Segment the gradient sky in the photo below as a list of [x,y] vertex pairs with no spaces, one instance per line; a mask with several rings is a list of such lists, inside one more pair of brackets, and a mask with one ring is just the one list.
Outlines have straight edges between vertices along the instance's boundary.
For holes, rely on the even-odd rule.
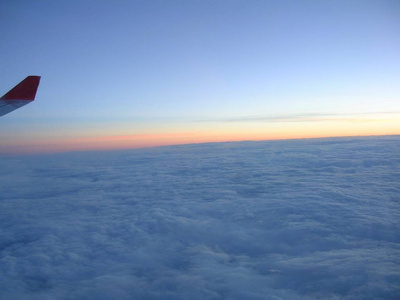
[[217,141],[301,138],[330,136],[400,134],[400,0],[282,1],[217,0],[155,1],[51,1],[6,0],[0,2],[0,92],[5,93],[28,75],[41,75],[42,79],[36,101],[0,119],[0,153],[19,153],[122,148]]

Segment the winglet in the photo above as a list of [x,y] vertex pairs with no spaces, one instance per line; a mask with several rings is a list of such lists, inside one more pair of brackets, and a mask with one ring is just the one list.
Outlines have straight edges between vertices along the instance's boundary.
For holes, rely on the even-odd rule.
[[41,77],[39,76],[28,76],[22,81],[2,97],[0,99],[5,100],[23,100],[32,101],[36,98],[35,97]]

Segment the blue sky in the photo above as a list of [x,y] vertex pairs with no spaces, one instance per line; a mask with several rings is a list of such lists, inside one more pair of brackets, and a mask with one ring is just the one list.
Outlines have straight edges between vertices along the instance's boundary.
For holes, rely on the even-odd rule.
[[[399,134],[400,90],[400,5],[398,1],[69,1],[65,2],[43,1],[3,1],[0,5],[1,29],[0,61],[2,66],[0,81],[4,93],[27,75],[42,75],[42,80],[36,102],[1,119],[3,141],[7,141],[6,147],[0,150],[29,148],[33,146],[45,149],[50,143],[62,145],[67,139],[170,134],[182,133],[203,136],[199,141],[207,140],[207,133],[219,132],[212,140],[278,138],[271,133],[280,131],[282,137],[299,137],[341,135]],[[298,115],[311,114],[325,116],[329,114],[344,115],[345,123],[323,122],[320,118],[307,121],[309,126],[296,134]],[[287,119],[293,116],[291,123],[272,124],[264,119],[283,116]],[[263,122],[248,122],[249,118],[262,118]],[[228,123],[230,119],[242,120],[241,124]],[[322,128],[319,132],[311,132],[312,127]],[[371,119],[385,122],[369,123]],[[129,145],[135,146],[134,137]]]

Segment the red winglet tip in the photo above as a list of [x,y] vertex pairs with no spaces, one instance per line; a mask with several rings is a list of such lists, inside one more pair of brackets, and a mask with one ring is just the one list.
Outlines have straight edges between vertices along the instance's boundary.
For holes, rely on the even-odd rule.
[[0,99],[7,100],[26,100],[30,101],[34,100],[36,95],[37,89],[39,85],[40,79],[42,77],[33,75],[27,77],[7,93]]

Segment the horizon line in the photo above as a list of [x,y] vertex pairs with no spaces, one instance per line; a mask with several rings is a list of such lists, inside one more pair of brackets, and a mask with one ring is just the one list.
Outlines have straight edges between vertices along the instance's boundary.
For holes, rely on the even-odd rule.
[[20,152],[12,153],[0,153],[0,158],[4,157],[19,156],[37,156],[59,154],[87,153],[96,152],[103,152],[124,151],[129,150],[152,149],[168,147],[189,146],[193,145],[212,144],[232,143],[255,142],[266,142],[289,141],[311,140],[322,139],[330,139],[353,138],[363,138],[386,137],[400,137],[400,133],[398,134],[379,134],[357,135],[349,135],[327,136],[303,137],[290,137],[263,139],[249,139],[212,141],[191,142],[148,146],[128,147],[104,148],[92,148],[86,149],[64,150],[33,151]]

